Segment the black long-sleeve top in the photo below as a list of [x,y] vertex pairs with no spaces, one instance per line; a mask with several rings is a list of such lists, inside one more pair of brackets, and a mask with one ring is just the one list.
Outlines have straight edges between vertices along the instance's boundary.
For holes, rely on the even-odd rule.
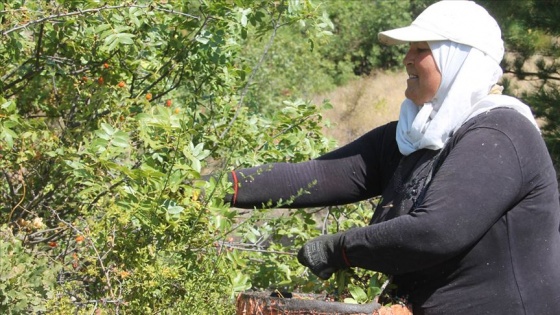
[[470,120],[456,132],[441,151],[421,150],[405,157],[399,153],[395,138],[396,122],[376,128],[350,144],[313,160],[301,163],[279,163],[236,171],[232,176],[238,183],[233,206],[247,208],[264,205],[296,208],[350,203],[381,195],[382,201],[375,211],[370,226],[345,231],[343,243],[350,265],[393,275],[400,295],[409,297],[415,315],[422,314],[560,314],[560,209],[556,174],[545,145],[539,133],[527,119],[511,109],[495,109]]

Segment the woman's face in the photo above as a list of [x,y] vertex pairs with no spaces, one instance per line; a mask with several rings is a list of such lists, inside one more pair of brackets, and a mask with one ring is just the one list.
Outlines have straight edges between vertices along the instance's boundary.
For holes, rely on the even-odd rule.
[[427,42],[412,42],[410,45],[409,50],[404,59],[404,63],[409,77],[407,81],[407,88],[405,92],[405,96],[419,106],[433,99],[441,83],[442,77],[434,59],[430,48]]

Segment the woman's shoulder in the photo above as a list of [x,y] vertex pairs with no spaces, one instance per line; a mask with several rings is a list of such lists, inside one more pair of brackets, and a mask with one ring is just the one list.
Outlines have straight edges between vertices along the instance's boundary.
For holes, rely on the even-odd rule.
[[541,138],[540,133],[533,123],[527,118],[516,110],[512,108],[504,107],[498,107],[485,112],[484,112],[472,118],[457,130],[456,135],[458,136],[476,130],[483,128],[498,131],[510,136],[522,134],[526,137],[530,137]]
[[522,165],[534,164],[535,168],[540,169],[546,165],[552,167],[546,145],[539,131],[529,119],[515,109],[504,107],[498,107],[478,115],[472,118],[459,129],[454,135],[451,147],[455,146],[464,138],[469,137],[472,143],[494,141],[494,148],[501,148],[510,147],[514,148],[515,154]]

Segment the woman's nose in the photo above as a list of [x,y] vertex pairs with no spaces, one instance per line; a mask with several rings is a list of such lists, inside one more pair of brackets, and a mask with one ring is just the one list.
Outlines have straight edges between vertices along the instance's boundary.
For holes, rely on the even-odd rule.
[[411,49],[409,49],[407,53],[403,59],[403,64],[406,66],[413,63],[413,57],[411,51]]

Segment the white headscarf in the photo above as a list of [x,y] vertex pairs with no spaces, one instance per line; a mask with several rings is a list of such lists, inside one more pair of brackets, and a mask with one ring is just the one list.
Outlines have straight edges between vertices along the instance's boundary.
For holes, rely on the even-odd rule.
[[419,107],[407,98],[402,104],[397,129],[397,141],[401,154],[407,155],[424,148],[436,150],[442,148],[453,132],[469,119],[479,114],[498,107],[507,107],[515,109],[532,122],[538,130],[538,127],[529,107],[515,98],[503,95],[489,94],[494,86],[502,75],[502,71],[496,60],[478,49],[464,44],[446,40],[428,42],[437,65],[442,75],[441,84],[434,98],[429,102]]

